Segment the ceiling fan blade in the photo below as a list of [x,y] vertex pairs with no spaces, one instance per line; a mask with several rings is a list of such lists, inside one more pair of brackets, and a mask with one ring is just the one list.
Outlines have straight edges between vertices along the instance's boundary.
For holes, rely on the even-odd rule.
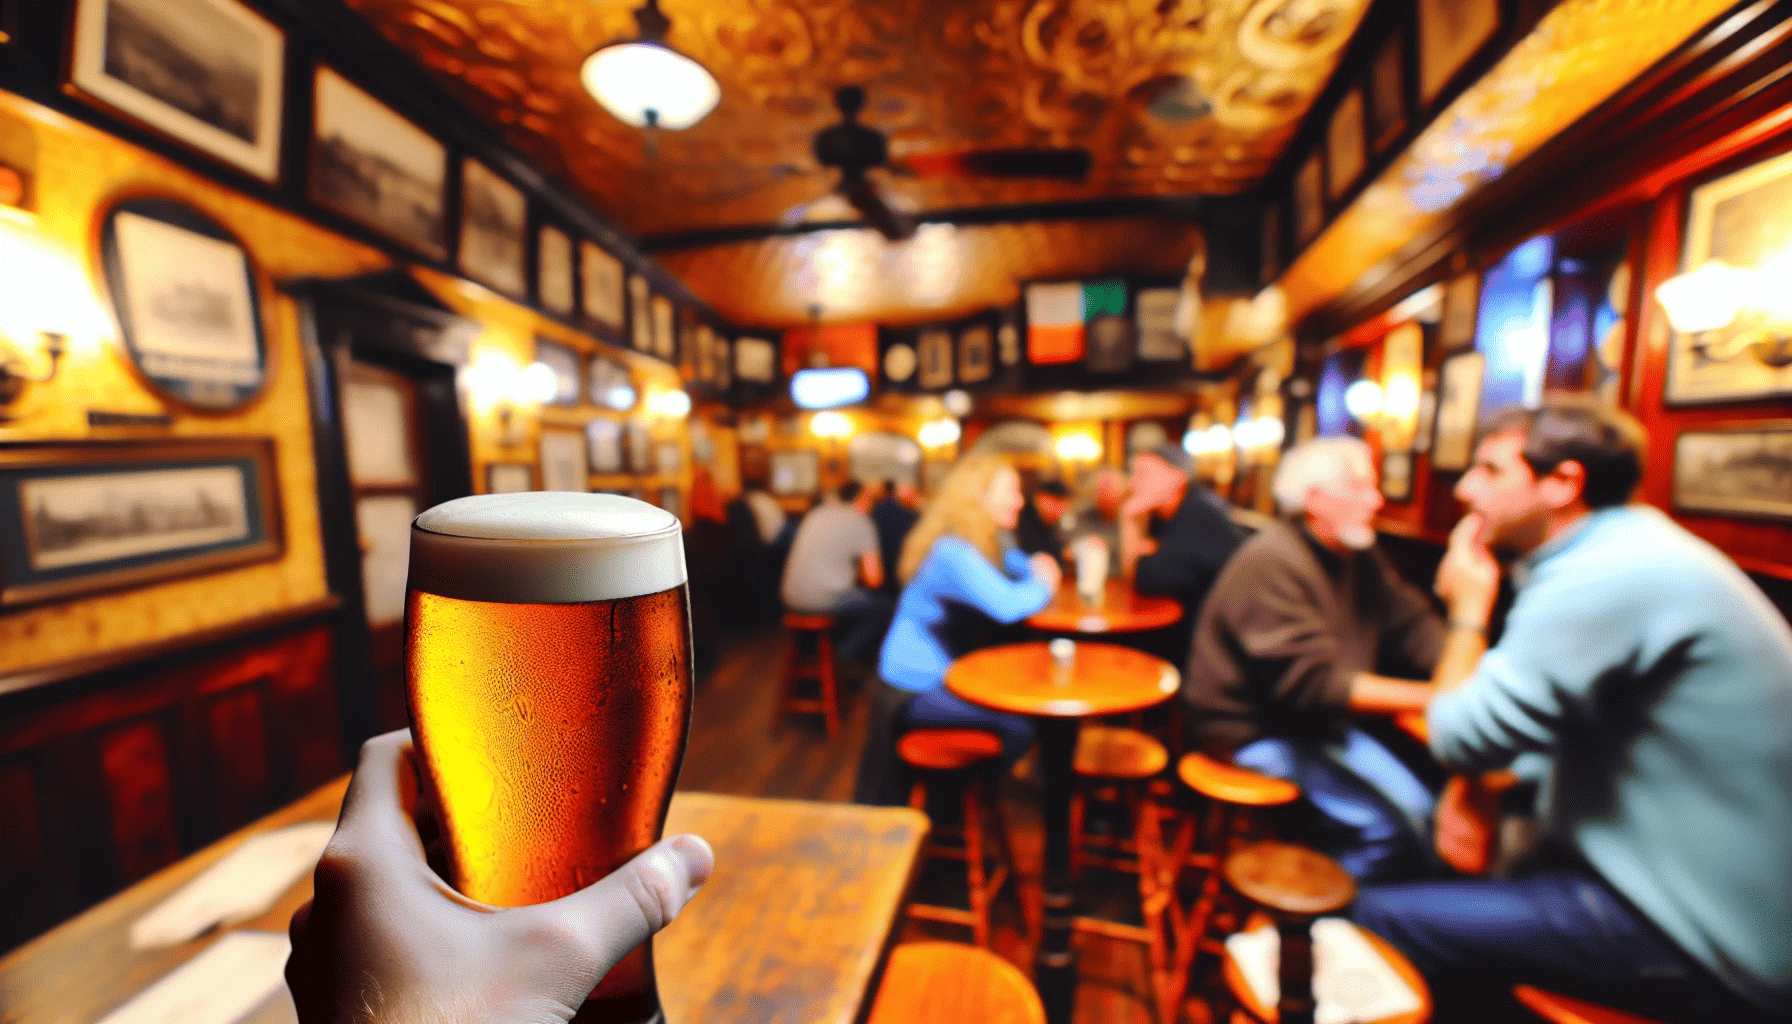
[[867,223],[891,240],[898,241],[911,237],[915,233],[916,223],[912,217],[891,207],[874,184],[863,175],[844,176],[837,190],[863,216]]
[[914,154],[893,162],[923,176],[940,177],[1046,178],[1070,180],[1083,180],[1092,167],[1092,157],[1088,150],[1079,148],[1004,148],[943,153]]

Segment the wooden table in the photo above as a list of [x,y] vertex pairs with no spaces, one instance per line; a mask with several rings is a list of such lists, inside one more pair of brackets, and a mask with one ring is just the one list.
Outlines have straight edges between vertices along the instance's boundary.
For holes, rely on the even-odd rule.
[[1091,634],[1141,632],[1171,626],[1183,617],[1182,603],[1170,597],[1140,595],[1125,580],[1111,579],[1106,581],[1103,601],[1099,607],[1089,605],[1077,591],[1073,581],[1065,581],[1060,586],[1053,603],[1026,620],[1029,626],[1045,632]]
[[[869,987],[888,945],[928,828],[926,816],[909,810],[677,793],[666,831],[701,833],[716,849],[716,873],[675,922],[654,940],[662,1003],[669,1024],[854,1022],[870,1001]],[[346,777],[176,863],[0,959],[0,1019],[9,1024],[90,1024],[210,946],[218,932],[175,946],[146,951],[129,948],[130,923],[252,835],[304,821],[335,820],[346,785]],[[293,911],[312,894],[308,875],[266,912],[236,927],[283,932]],[[283,991],[243,1019],[244,1024],[296,1024],[291,998]]]
[[1051,1024],[1070,1024],[1076,972],[1070,938],[1075,925],[1075,900],[1069,872],[1069,806],[1074,782],[1072,766],[1080,720],[1084,717],[1132,712],[1159,704],[1178,692],[1180,674],[1166,661],[1133,649],[1103,643],[1077,642],[1074,660],[1067,670],[1056,665],[1043,641],[987,648],[962,657],[949,666],[943,682],[951,692],[979,706],[1034,718],[1044,779],[1043,805],[1045,834],[1044,933],[1036,961],[1035,978]]

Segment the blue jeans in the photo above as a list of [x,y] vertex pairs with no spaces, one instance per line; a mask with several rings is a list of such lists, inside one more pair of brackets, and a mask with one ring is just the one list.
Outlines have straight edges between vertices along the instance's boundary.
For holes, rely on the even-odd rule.
[[1380,935],[1402,951],[1438,990],[1439,1021],[1466,1013],[1502,1000],[1512,984],[1526,983],[1624,1008],[1664,1022],[1766,1020],[1765,1011],[1749,1006],[1713,979],[1624,901],[1597,874],[1569,854],[1546,851],[1536,863],[1505,880],[1469,879],[1364,887],[1351,912],[1357,924]]
[[1273,737],[1256,740],[1233,753],[1234,765],[1296,783],[1322,819],[1309,839],[1315,847],[1335,858],[1358,882],[1398,880],[1423,874],[1430,862],[1430,837],[1435,798],[1405,765],[1375,739],[1352,727],[1341,741],[1329,743]]
[[904,714],[906,728],[959,728],[982,729],[994,733],[1003,741],[1003,765],[1013,765],[1034,742],[1034,729],[1031,721],[1026,717],[999,712],[973,705],[952,693],[943,686],[918,693],[908,702]]
[[828,612],[838,620],[840,633],[838,648],[841,658],[863,665],[873,664],[895,611],[896,598],[889,594],[858,587]]

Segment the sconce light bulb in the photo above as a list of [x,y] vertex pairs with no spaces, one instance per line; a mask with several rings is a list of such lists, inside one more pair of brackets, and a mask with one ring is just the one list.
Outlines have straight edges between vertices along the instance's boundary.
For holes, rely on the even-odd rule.
[[691,410],[691,400],[688,394],[681,390],[673,390],[649,393],[647,400],[647,411],[652,415],[672,419],[682,419],[688,416]]
[[854,429],[851,419],[844,414],[830,410],[816,413],[811,419],[810,429],[816,436],[824,438],[842,438],[850,436]]
[[559,391],[557,378],[552,368],[544,363],[536,362],[522,370],[518,378],[520,399],[538,404],[544,404],[555,399]]
[[1753,277],[1750,272],[1713,260],[1692,271],[1669,279],[1656,288],[1655,295],[1675,330],[1685,334],[1724,328],[1736,318]]
[[1354,382],[1347,388],[1345,396],[1345,405],[1351,416],[1361,422],[1365,422],[1380,414],[1383,407],[1384,397],[1380,384],[1372,380],[1365,379]]

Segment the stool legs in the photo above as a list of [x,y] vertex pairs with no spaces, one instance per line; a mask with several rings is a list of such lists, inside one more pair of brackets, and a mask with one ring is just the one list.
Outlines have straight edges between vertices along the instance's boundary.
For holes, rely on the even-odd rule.
[[[831,633],[826,630],[798,630],[790,633],[781,703],[783,713],[800,712],[823,714],[827,738],[832,739],[839,730],[839,719],[836,674]],[[797,698],[796,693],[797,681],[815,679],[819,688],[818,698]],[[801,651],[802,639],[806,633],[816,637],[816,654],[811,658]]]
[[[986,788],[982,778],[966,781],[962,795],[964,851],[929,847],[928,854],[965,859],[969,911],[915,904],[910,907],[910,916],[971,926],[976,946],[989,949],[991,933],[989,920],[991,903],[1009,877],[1011,853],[1006,833],[1006,827],[994,794],[989,794],[987,806],[995,832],[986,834],[983,818],[986,808]],[[926,812],[927,790],[925,781],[918,781],[910,788],[910,807]],[[986,841],[998,849],[994,870],[988,867]]]

